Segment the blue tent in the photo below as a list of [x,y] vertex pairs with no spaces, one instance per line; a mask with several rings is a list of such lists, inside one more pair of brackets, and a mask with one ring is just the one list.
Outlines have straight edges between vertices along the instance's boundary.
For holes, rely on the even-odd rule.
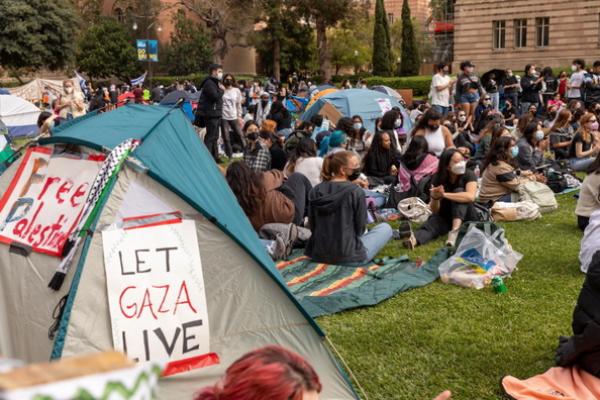
[[[97,221],[121,223],[120,209],[130,207],[129,215],[151,215],[146,210],[153,201],[181,211],[185,218],[195,221],[201,255],[210,331],[210,350],[220,357],[220,364],[159,381],[157,398],[190,398],[198,388],[215,382],[228,365],[248,351],[270,344],[278,344],[302,354],[315,366],[323,384],[322,399],[354,399],[358,397],[324,342],[325,334],[290,292],[205,146],[180,108],[129,104],[116,110],[100,114],[92,113],[67,122],[53,129],[51,138],[41,140],[40,145],[71,144],[107,152],[127,139],[134,138],[141,142],[122,169],[100,208]],[[0,352],[31,362],[113,348],[103,257],[102,227],[92,225],[80,249],[63,285],[56,293],[45,287],[61,259],[34,252],[7,263],[10,246],[0,246],[0,281],[14,279],[11,290],[0,291],[0,336],[10,338],[0,342]],[[48,328],[54,321],[50,311],[63,295],[67,299],[61,314],[55,341],[48,341]],[[0,177],[0,187],[8,187],[20,167],[17,160]],[[30,293],[36,293],[36,299],[43,307],[25,307]],[[5,304],[15,305],[8,312]]]
[[302,120],[309,121],[312,116],[318,114],[325,104],[332,104],[344,117],[351,117],[358,114],[363,119],[365,128],[372,132],[375,132],[375,121],[383,115],[383,110],[387,107],[398,107],[401,111],[404,117],[404,130],[409,131],[412,127],[409,116],[405,109],[396,98],[380,92],[366,89],[351,89],[337,91],[323,96],[302,115]]

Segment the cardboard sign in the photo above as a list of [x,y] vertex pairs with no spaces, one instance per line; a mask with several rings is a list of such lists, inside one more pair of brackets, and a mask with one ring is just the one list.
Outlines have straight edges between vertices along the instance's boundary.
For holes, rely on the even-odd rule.
[[389,111],[393,108],[391,103],[389,99],[385,98],[380,98],[376,99],[376,101],[379,106],[381,110],[381,113],[382,115]]
[[108,299],[112,328],[113,344],[115,349],[125,352],[129,357],[138,361],[173,361],[197,358],[210,352],[209,322],[200,254],[194,220],[176,220],[127,229],[117,229],[102,232]]
[[94,156],[52,155],[52,147],[34,147],[28,149],[12,182],[0,200],[0,242],[9,244],[18,243],[31,247],[34,251],[60,257],[66,241],[78,222],[89,192],[101,166],[104,156]]

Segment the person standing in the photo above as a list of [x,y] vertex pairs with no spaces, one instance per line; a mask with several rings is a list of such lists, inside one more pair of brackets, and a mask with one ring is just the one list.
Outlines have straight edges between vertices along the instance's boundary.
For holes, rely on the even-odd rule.
[[585,80],[585,84],[583,92],[584,100],[586,107],[590,107],[593,103],[600,103],[600,60],[594,61],[592,72],[586,76]]
[[438,111],[442,116],[446,116],[450,110],[450,91],[456,82],[456,80],[449,77],[449,66],[444,63],[436,64],[437,73],[433,76],[431,86],[431,101],[432,107]]
[[219,156],[218,141],[223,109],[223,97],[225,89],[221,82],[223,75],[223,70],[221,65],[213,64],[209,67],[209,76],[205,78],[201,84],[201,93],[196,114],[196,121],[199,126],[207,128],[204,140],[206,146],[216,162],[219,162]]
[[510,100],[513,107],[516,113],[515,116],[520,116],[519,109],[519,94],[520,86],[519,77],[513,74],[512,69],[508,68],[506,71],[506,78],[504,84],[504,94],[506,99]]
[[543,104],[546,109],[549,101],[553,99],[558,91],[558,87],[559,83],[558,79],[554,77],[553,73],[552,68],[546,67],[542,70],[543,84],[543,90],[542,94]]
[[[221,124],[221,133],[225,148],[225,152],[228,158],[232,158],[233,152],[232,143],[240,145],[243,150],[245,146],[244,140],[240,125],[240,121],[243,117],[242,108],[243,97],[241,92],[237,85],[233,75],[227,73],[223,80],[225,90],[223,96],[223,110]],[[234,137],[231,137],[230,132],[233,132]]]
[[499,86],[494,73],[491,73],[484,87],[488,97],[490,98],[492,108],[498,112],[500,108],[500,99]]
[[581,90],[583,86],[585,78],[586,72],[584,69],[585,67],[585,61],[581,59],[575,59],[571,67],[573,73],[572,74],[568,83],[567,87],[568,89],[567,94],[567,98],[569,101],[574,100],[582,100],[582,94]]
[[84,99],[81,92],[75,92],[74,88],[74,84],[72,80],[68,79],[63,81],[63,93],[60,99],[59,106],[60,118],[63,120],[73,119],[86,114]]
[[523,91],[521,97],[521,113],[527,113],[531,105],[535,105],[537,109],[539,109],[540,95],[539,95],[542,85],[543,77],[541,77],[537,74],[535,65],[528,64],[525,68],[525,76],[521,80],[520,84]]
[[459,65],[462,72],[457,79],[456,99],[459,104],[461,109],[465,111],[470,122],[474,121],[474,113],[479,101],[480,97],[484,94],[484,90],[481,84],[479,77],[474,73],[475,65],[469,61],[464,61]]

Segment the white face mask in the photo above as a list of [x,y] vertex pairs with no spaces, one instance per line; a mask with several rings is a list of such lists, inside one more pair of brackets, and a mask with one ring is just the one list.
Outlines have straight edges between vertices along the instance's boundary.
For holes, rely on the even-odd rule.
[[571,68],[571,69],[573,72],[577,71],[577,66],[576,65],[572,65]]
[[402,125],[402,120],[400,119],[396,119],[394,124],[395,128],[399,128],[402,127],[403,123]]
[[544,132],[540,130],[537,130],[535,134],[535,138],[539,141],[543,140],[545,135],[544,136]]
[[362,127],[362,123],[358,122],[353,124],[353,128],[356,130],[360,130]]
[[72,94],[74,92],[74,88],[72,87],[67,87],[64,89],[67,94]]
[[224,79],[223,78],[223,72],[219,72],[217,75],[217,79],[220,80]]
[[466,161],[463,160],[463,161],[457,163],[451,166],[451,172],[455,174],[456,175],[461,175],[465,174],[466,170]]
[[466,116],[459,116],[458,119],[458,121],[463,122],[464,122],[468,119],[467,118]]

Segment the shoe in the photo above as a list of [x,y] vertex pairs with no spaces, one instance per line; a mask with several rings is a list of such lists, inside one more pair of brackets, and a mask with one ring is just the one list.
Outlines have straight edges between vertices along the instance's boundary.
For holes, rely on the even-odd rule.
[[411,237],[412,233],[412,229],[410,223],[407,221],[402,221],[399,226],[397,235],[398,239],[407,239]]
[[411,232],[410,236],[408,239],[404,240],[403,245],[406,249],[411,250],[411,251],[415,249],[417,245],[417,241],[413,233]]
[[448,233],[446,244],[447,247],[455,247],[459,231],[458,228],[457,230],[453,230]]

